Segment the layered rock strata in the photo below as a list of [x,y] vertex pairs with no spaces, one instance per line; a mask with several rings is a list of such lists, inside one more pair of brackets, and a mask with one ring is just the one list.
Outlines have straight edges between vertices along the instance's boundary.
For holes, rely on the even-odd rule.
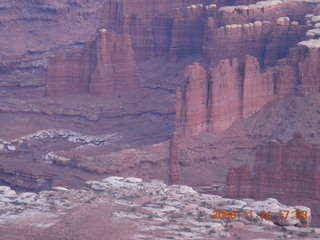
[[177,138],[177,134],[173,133],[171,136],[169,150],[169,155],[170,153],[169,160],[169,184],[179,184],[180,175],[179,160],[179,146],[178,144],[179,142]]
[[275,25],[268,21],[257,21],[244,24],[233,24],[218,28],[216,27],[216,23],[213,18],[209,18],[207,22],[203,46],[203,54],[206,63],[215,66],[222,60],[228,58],[228,59],[237,58],[241,64],[244,62],[245,55],[255,56],[259,61],[261,67],[271,66],[276,64],[277,60],[288,56],[289,48],[295,46],[300,41],[305,38],[305,34],[310,27],[306,25],[296,25],[288,19],[286,23]]
[[132,45],[135,52],[137,61],[141,61],[157,55],[169,52],[174,15],[177,8],[183,8],[193,4],[202,4],[207,5],[211,4],[212,0],[192,0],[182,1],[184,0],[174,1],[170,0],[162,1],[158,0],[152,3],[146,0],[141,1],[141,0],[128,1],[124,0],[119,1],[115,0],[108,0],[104,6],[104,17],[107,28],[112,29],[120,33],[129,33],[132,39]]
[[71,94],[86,93],[95,96],[101,96],[115,93],[128,92],[134,89],[138,89],[142,83],[135,63],[133,50],[131,48],[131,42],[129,34],[117,34],[109,32],[104,29],[100,29],[93,37],[90,42],[86,43],[84,47],[76,51],[61,54],[49,60],[46,86],[45,93],[46,96],[63,96]]
[[[263,199],[272,196],[288,203],[295,201],[307,203],[312,207],[318,207],[314,203],[320,200],[320,187],[319,183],[320,159],[320,145],[307,143],[302,134],[295,134],[294,139],[286,143],[280,143],[276,141],[270,141],[262,145],[258,146],[256,153],[256,158],[252,172],[248,165],[229,169],[227,178],[228,192],[228,197],[240,198],[251,197],[257,199]],[[317,209],[317,214],[319,214]]]
[[202,52],[203,42],[203,35],[205,27],[205,23],[208,16],[214,15],[216,11],[216,6],[214,4],[207,6],[200,4],[189,6],[183,9],[178,9],[176,14],[173,19],[172,34],[170,46],[170,60],[174,62],[185,57]]
[[238,24],[245,24],[250,22],[259,21],[269,21],[273,23],[277,23],[277,18],[287,16],[293,20],[302,23],[304,22],[304,17],[306,13],[311,13],[315,7],[316,2],[308,1],[291,1],[273,0],[271,1],[260,1],[255,4],[234,6],[221,7],[219,10],[219,14],[218,18],[220,26],[228,25],[237,23]]
[[317,89],[320,83],[320,74],[319,69],[316,65],[320,63],[319,46],[319,40],[313,40],[301,42],[298,47],[290,51],[290,57],[285,59],[280,60],[276,66],[267,68],[265,72],[261,72],[258,60],[254,57],[246,55],[243,68],[237,59],[220,61],[217,67],[211,68],[207,71],[197,63],[190,67],[187,67],[185,77],[187,84],[185,88],[177,91],[177,99],[176,128],[179,135],[197,135],[203,132],[217,133],[225,131],[239,118],[246,118],[253,115],[269,102],[274,99],[288,94],[305,94],[309,91]]

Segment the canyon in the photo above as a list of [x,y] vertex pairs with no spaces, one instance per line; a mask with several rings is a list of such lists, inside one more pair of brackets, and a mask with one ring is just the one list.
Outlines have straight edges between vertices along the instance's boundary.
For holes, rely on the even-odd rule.
[[[57,188],[74,189],[65,194],[72,196],[93,185],[100,189],[102,179],[112,176],[133,177],[149,181],[156,179],[173,186],[182,185],[191,186],[199,194],[219,195],[224,198],[264,200],[274,198],[287,205],[309,207],[312,214],[312,220],[297,227],[319,227],[320,221],[320,166],[320,106],[320,0],[314,0],[177,0],[80,0],[74,1],[58,0],[32,1],[4,0],[0,4],[0,184],[7,186],[19,194],[30,191],[40,195]],[[227,231],[219,226],[214,230],[220,234]],[[111,194],[108,198],[116,200],[116,196]]]

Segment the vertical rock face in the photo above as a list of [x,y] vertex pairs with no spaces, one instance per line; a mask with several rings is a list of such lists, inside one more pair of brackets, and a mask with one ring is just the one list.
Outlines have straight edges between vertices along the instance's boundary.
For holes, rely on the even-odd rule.
[[131,48],[131,42],[128,34],[117,34],[108,32],[102,28],[82,49],[56,56],[49,61],[46,87],[45,91],[45,95],[50,96],[63,96],[71,94],[86,93],[95,96],[100,96],[114,93],[127,92],[140,87],[141,83],[140,77],[138,73],[134,58],[134,54]]
[[300,89],[300,94],[304,94],[309,91],[318,90],[320,86],[320,74],[318,66],[320,63],[320,44],[319,40],[311,40],[309,41],[301,42],[299,47],[291,50],[290,54],[290,58],[280,60],[276,66],[267,68],[265,72],[261,73],[260,66],[257,58],[250,56],[245,56],[243,68],[236,59],[220,61],[217,67],[213,67],[206,71],[198,64],[191,67],[187,67],[185,75],[187,86],[183,91],[178,91],[176,119],[176,128],[178,133],[182,135],[197,135],[203,132],[217,133],[222,132],[229,128],[236,120],[242,117],[247,118],[254,114],[269,102],[275,98],[290,94],[296,94],[296,89]]
[[237,24],[228,25],[225,27],[220,28],[216,28],[209,23],[208,21],[204,46],[204,53],[206,62],[212,65],[217,65],[219,61],[227,58],[231,59],[234,58],[238,58],[240,62],[244,63],[244,56],[249,55],[256,56],[259,60],[260,63],[263,63],[264,53],[264,49],[267,43],[268,37],[271,31],[271,22],[263,22],[265,23],[257,22],[243,25]]
[[251,182],[252,184],[252,177],[250,173],[250,169],[249,165],[244,165],[238,168],[230,168],[228,171],[227,180],[226,178],[226,183],[228,187],[228,197],[233,198],[241,198],[239,199],[245,198],[252,197]]
[[[320,178],[320,146],[315,144],[306,143],[304,137],[300,134],[296,134],[293,140],[287,143],[283,144],[275,142],[269,142],[264,145],[259,146],[257,150],[253,173],[246,167],[242,167],[238,169],[230,169],[228,176],[228,183],[229,191],[228,195],[234,197],[252,197],[258,199],[263,199],[271,196],[288,201],[293,199],[298,200],[304,199],[307,200],[320,200],[320,188],[319,184]],[[253,180],[249,181],[250,177]]]
[[81,69],[81,53],[64,53],[60,55],[50,59],[48,65],[47,75],[47,79],[45,91],[45,96],[64,96],[70,94],[76,94],[86,92],[87,87],[85,82],[82,82]]
[[206,131],[207,124],[208,104],[208,87],[207,74],[203,67],[198,63],[196,63],[191,66],[186,67],[185,74],[184,76],[187,82],[186,87],[183,92],[178,88],[177,95],[176,120],[177,131],[178,135],[197,135],[202,132]]
[[296,46],[298,42],[305,38],[305,34],[309,27],[305,25],[290,25],[290,23],[281,26],[273,24],[268,21],[256,21],[252,23],[240,24],[233,24],[218,28],[216,26],[216,21],[212,20],[214,18],[209,18],[206,27],[203,48],[203,53],[205,62],[212,65],[217,65],[222,60],[227,58],[231,59],[237,57],[241,64],[243,64],[245,60],[245,55],[255,56],[259,61],[261,67],[271,66],[276,64],[279,59],[287,57],[290,47]]
[[130,38],[128,34],[118,35],[102,30],[91,44],[85,50],[84,67],[85,71],[84,76],[88,76],[90,80],[89,91],[90,95],[103,95],[110,94],[114,92],[124,92],[136,89],[140,86],[140,80],[135,63],[134,57],[134,53],[130,46],[131,46]]
[[271,66],[276,64],[278,60],[284,58],[288,56],[289,48],[297,45],[298,42],[305,38],[305,34],[309,28],[308,26],[304,25],[294,25],[289,23],[284,25],[277,25],[273,26],[272,30],[268,38],[267,44],[265,47],[264,66]]
[[242,114],[244,118],[246,118],[252,115],[262,108],[266,104],[273,98],[273,80],[270,78],[268,78],[268,74],[261,74],[259,66],[257,59],[251,56],[246,56],[245,68],[244,72],[243,93],[243,110]]
[[178,138],[176,133],[174,133],[171,135],[169,151],[170,152],[169,161],[169,183],[172,184],[179,184],[180,176],[179,157],[179,153]]
[[294,21],[304,22],[304,17],[306,13],[311,12],[314,7],[313,3],[309,3],[304,1],[289,1],[285,2],[280,0],[274,0],[272,1],[260,1],[254,4],[247,6],[233,6],[223,7],[219,9],[219,14],[218,18],[220,26],[228,25],[236,23],[239,24],[244,24],[249,22],[260,21],[269,21],[276,24],[277,18],[285,16],[290,16]]
[[260,74],[259,64],[256,58],[248,56],[243,71],[239,65],[237,59],[221,61],[218,66],[206,71],[199,64],[195,64],[186,68],[185,77],[187,83],[186,88],[182,91],[178,90],[177,95],[176,128],[179,135],[197,135],[203,132],[217,133],[222,132],[229,128],[235,121],[241,117],[247,117],[260,109],[265,104],[272,99],[273,90],[272,79],[268,79],[265,74]]
[[208,116],[209,114],[208,132],[221,132],[225,130],[231,126],[237,119],[241,117],[242,113],[242,81],[243,83],[240,67],[237,59],[233,59],[232,61],[226,60],[221,61],[217,67],[210,70],[210,74],[209,103]]
[[188,7],[178,11],[174,18],[173,23],[172,32],[172,36],[170,48],[170,61],[176,61],[184,57],[197,53],[201,53],[203,44],[203,34],[206,15],[216,7],[205,8],[201,3],[196,5],[192,5]]
[[108,28],[121,33],[125,32],[130,34],[132,41],[132,45],[135,52],[136,60],[139,61],[145,60],[153,56],[164,53],[169,53],[173,21],[175,14],[177,8],[184,8],[192,4],[204,4],[206,5],[211,4],[212,0],[166,0],[162,1],[158,0],[154,1],[142,0],[134,0],[130,1],[124,0],[108,0],[104,6],[104,18]]
[[304,41],[300,43],[299,42],[299,47],[297,50],[297,55],[296,55],[298,63],[299,73],[299,80],[300,84],[309,90],[311,90],[315,86],[319,86],[320,78],[320,70],[319,66],[320,62],[320,39],[316,39],[318,40],[314,40]]

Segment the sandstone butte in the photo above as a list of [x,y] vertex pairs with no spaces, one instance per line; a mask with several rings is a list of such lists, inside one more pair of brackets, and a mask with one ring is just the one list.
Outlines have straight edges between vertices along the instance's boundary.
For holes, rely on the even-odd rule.
[[[83,197],[92,203],[99,198],[92,191],[114,193],[105,197],[118,206],[120,196],[131,183],[142,191],[158,191],[163,198],[175,197],[176,191],[195,195],[200,206],[211,199],[202,200],[192,188],[176,185],[180,184],[191,186],[200,193],[218,194],[226,198],[245,199],[237,205],[260,204],[249,199],[266,200],[273,207],[280,205],[273,197],[288,205],[297,206],[295,211],[306,209],[312,212],[312,221],[283,223],[277,220],[266,224],[293,225],[304,227],[316,237],[320,230],[308,228],[320,225],[320,134],[319,130],[320,72],[320,0],[270,0],[266,1],[248,0],[88,0],[68,1],[64,0],[32,1],[5,0],[0,3],[0,49],[2,53],[0,59],[0,183],[18,191],[37,191],[40,197],[53,188],[63,191],[69,188],[82,190],[71,190],[70,197],[78,196],[83,190]],[[141,181],[128,176],[140,177],[145,180],[158,179],[172,185],[168,187],[157,181],[170,195],[166,195],[158,189],[146,189]],[[153,225],[157,218],[166,219],[168,212],[174,215],[182,209],[176,206],[165,206],[160,216],[141,217]],[[6,205],[7,195],[17,196],[10,188],[2,187],[1,193],[6,195],[0,202],[8,212],[15,210],[14,206]],[[168,236],[158,229],[159,233],[141,233],[146,240]],[[93,181],[116,175],[130,178],[108,178],[117,189],[110,189],[107,183]],[[214,228],[219,238],[227,232],[218,222]],[[184,239],[188,239],[188,227],[194,229],[194,223],[186,226]],[[41,234],[57,230],[47,225]],[[308,237],[306,233],[298,233],[296,239]],[[244,239],[255,239],[251,235],[241,234]],[[27,201],[22,194],[17,201]],[[136,216],[131,209],[127,216]],[[118,213],[117,218],[123,219],[123,213]],[[244,232],[250,229],[240,224]],[[139,201],[144,212],[146,205]],[[102,234],[95,232],[96,240]],[[45,209],[50,207],[39,204]],[[149,201],[158,201],[152,197]]]
[[91,95],[98,96],[111,94],[114,92],[124,92],[133,91],[141,86],[141,80],[137,69],[131,44],[130,36],[127,34],[117,34],[105,31],[107,29],[99,29],[90,41],[77,51],[67,53],[63,53],[49,60],[46,86],[45,93],[46,96],[64,96],[70,94],[88,93]]

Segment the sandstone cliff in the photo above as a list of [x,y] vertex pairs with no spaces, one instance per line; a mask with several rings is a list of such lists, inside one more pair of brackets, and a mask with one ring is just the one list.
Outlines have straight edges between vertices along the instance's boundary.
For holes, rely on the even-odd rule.
[[154,56],[165,53],[169,53],[172,32],[173,20],[177,8],[184,8],[192,4],[197,4],[197,3],[206,5],[211,4],[212,0],[177,0],[179,1],[168,0],[162,1],[158,0],[151,2],[147,0],[135,0],[131,1],[121,0],[122,1],[114,0],[109,0],[104,5],[103,14],[107,28],[114,30],[120,33],[129,33],[132,40],[132,46],[135,52],[136,60],[138,61],[142,61]]
[[94,96],[101,96],[113,93],[129,92],[133,89],[139,88],[141,84],[141,80],[136,67],[133,50],[131,48],[131,42],[128,34],[117,34],[108,32],[104,29],[100,29],[93,37],[91,41],[86,43],[84,47],[75,51],[59,55],[49,60],[46,86],[45,93],[46,96],[64,96],[69,94],[88,93]]
[[317,90],[320,84],[320,77],[319,68],[315,66],[320,63],[319,46],[319,40],[302,41],[298,47],[290,51],[290,57],[285,59],[279,60],[277,65],[273,67],[268,67],[265,72],[261,72],[260,66],[257,58],[250,56],[244,57],[244,66],[239,65],[238,60],[222,60],[217,66],[205,71],[199,64],[195,64],[191,67],[186,68],[186,87],[182,90],[178,90],[177,97],[176,127],[179,135],[197,135],[203,132],[217,133],[222,132],[229,128],[237,119],[250,117],[258,111],[269,102],[275,98],[290,94],[297,94],[297,89],[299,94],[305,94],[309,91]]
[[218,19],[220,27],[221,26],[233,24],[243,24],[256,21],[269,21],[276,24],[278,17],[290,16],[291,19],[302,23],[304,22],[304,17],[306,13],[311,13],[315,7],[315,3],[310,2],[306,1],[287,1],[275,0],[273,1],[260,1],[255,4],[248,5],[230,6],[223,7],[219,9]]
[[180,177],[179,158],[179,148],[178,143],[179,145],[179,141],[177,138],[177,134],[175,133],[174,132],[171,136],[169,150],[169,174],[169,184],[174,184],[178,185],[179,183]]
[[242,65],[246,55],[255,56],[259,61],[261,67],[271,66],[276,64],[279,59],[287,57],[290,47],[294,47],[300,41],[305,39],[305,34],[310,27],[306,25],[296,25],[293,20],[290,24],[290,19],[286,18],[287,22],[283,25],[272,24],[270,21],[258,21],[242,24],[232,24],[217,28],[215,19],[211,17],[208,20],[204,33],[203,52],[204,59],[207,64],[216,65],[222,60],[227,58],[231,59],[237,57]]
[[251,171],[248,165],[237,168],[230,168],[227,177],[228,193],[228,197],[241,198],[251,197],[255,199],[263,199],[270,196],[278,198],[287,203],[297,202],[301,202],[311,207],[315,210],[315,215],[319,215],[318,203],[320,199],[320,187],[319,183],[320,179],[320,145],[307,143],[302,134],[296,134],[293,140],[286,143],[279,143],[276,141],[270,141],[257,147],[256,158],[253,169]]
[[177,91],[176,119],[176,123],[177,131],[178,135],[197,135],[202,132],[206,131],[207,126],[208,104],[208,87],[207,74],[203,67],[199,63],[194,63],[193,65],[186,68],[185,73],[185,78],[187,83],[186,88],[182,92],[179,88]]
[[173,19],[172,34],[170,46],[170,60],[174,62],[182,58],[196,53],[200,54],[202,52],[203,40],[203,34],[205,26],[206,18],[215,12],[216,8],[216,5],[205,6],[201,4],[192,5],[182,9],[177,10],[177,12]]
[[244,69],[243,71],[238,63],[237,59],[221,61],[217,67],[211,69],[207,72],[197,63],[192,66],[186,68],[186,72],[185,76],[187,84],[185,89],[181,93],[181,89],[177,91],[177,102],[176,123],[177,133],[180,135],[197,135],[203,132],[208,132],[215,133],[222,132],[229,128],[235,121],[241,117],[247,117],[260,109],[265,104],[272,99],[272,80],[267,78],[265,74],[260,74],[259,64],[256,58],[247,56]]

